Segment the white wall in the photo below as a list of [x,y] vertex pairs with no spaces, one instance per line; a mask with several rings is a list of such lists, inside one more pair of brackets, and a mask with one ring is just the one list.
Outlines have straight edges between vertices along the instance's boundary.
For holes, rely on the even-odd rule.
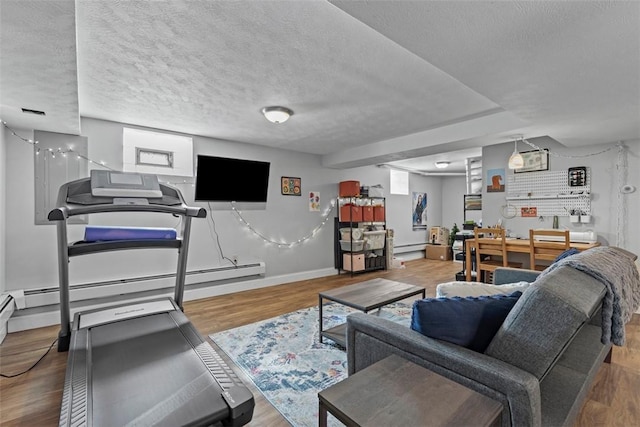
[[0,294],[6,290],[6,218],[6,189],[7,185],[6,164],[6,145],[8,141],[7,135],[8,131],[3,125],[0,131]]
[[[640,208],[640,188],[633,193],[622,195],[626,202],[626,214],[622,223],[625,228],[624,241],[619,243],[616,237],[617,233],[618,201],[619,190],[617,186],[617,175],[618,149],[615,143],[572,149],[566,148],[552,139],[545,137],[530,141],[543,148],[548,148],[551,153],[574,158],[550,156],[550,170],[564,170],[576,166],[588,166],[591,170],[591,200],[592,222],[588,224],[571,224],[566,216],[559,216],[559,227],[577,231],[596,230],[601,244],[621,246],[640,255],[640,228],[637,218]],[[486,193],[486,185],[483,189],[483,225],[492,225],[502,219],[504,227],[519,236],[527,236],[529,228],[552,228],[552,217],[545,217],[542,222],[537,218],[527,218],[517,217],[510,219],[502,218],[501,209],[505,204],[505,193]],[[514,172],[507,168],[508,159],[513,150],[513,142],[483,147],[483,174],[489,169],[506,168],[507,177]],[[627,182],[640,187],[640,140],[627,142],[628,173]],[[595,156],[577,157],[599,152],[612,147],[610,151]],[[527,151],[531,148],[519,144],[519,151]]]
[[[319,156],[194,136],[194,154],[215,155],[269,161],[271,165],[268,201],[265,209],[242,211],[244,218],[263,234],[273,239],[292,242],[310,233],[323,220],[320,212],[309,212],[306,194],[310,191],[320,191],[322,208],[328,208],[337,195],[337,183],[343,180],[359,180],[364,185],[382,184],[388,191],[389,170],[375,167],[358,168],[350,170],[334,170],[321,167]],[[12,144],[7,146],[7,176],[12,176],[12,185],[7,187],[7,220],[6,247],[12,249],[6,253],[6,287],[11,290],[57,287],[57,255],[55,225],[34,225],[34,175],[33,148],[27,144]],[[288,248],[267,244],[239,222],[231,210],[213,210],[212,216],[225,257],[238,256],[240,262],[259,260],[266,262],[267,277],[333,268],[333,220],[328,221],[325,227],[312,239],[299,246]],[[97,254],[72,258],[70,272],[70,284],[88,283],[175,272],[176,256],[173,251],[153,250],[137,250]],[[122,169],[122,123],[82,118],[82,135],[88,137],[89,158],[100,161],[115,169]],[[193,219],[188,271],[230,264],[221,258],[209,220]],[[387,205],[388,226],[396,231],[396,245],[426,242],[427,231],[411,231],[412,202],[410,196],[390,196]],[[176,227],[178,221],[171,216],[130,213],[126,214],[100,214],[90,217],[91,224]],[[441,179],[411,175],[410,191],[428,192],[428,225],[441,225]],[[280,195],[280,176],[301,176],[303,196],[299,197]],[[182,179],[168,178],[180,188],[188,204],[194,204],[192,178],[187,178],[188,184],[182,184]],[[69,241],[83,240],[84,225],[69,225]],[[23,132],[25,137],[32,137],[32,132]],[[335,211],[329,216],[336,217]]]
[[444,226],[451,230],[454,224],[456,224],[461,231],[464,220],[464,204],[463,200],[466,192],[466,177],[462,176],[458,177],[442,177],[442,210],[443,226]]

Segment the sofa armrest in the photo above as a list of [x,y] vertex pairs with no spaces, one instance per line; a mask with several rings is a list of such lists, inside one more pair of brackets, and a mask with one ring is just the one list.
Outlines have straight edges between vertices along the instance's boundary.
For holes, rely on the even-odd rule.
[[500,285],[524,281],[531,283],[531,282],[535,281],[538,276],[541,272],[533,270],[517,268],[499,267],[494,271],[493,276],[493,284]]
[[498,401],[502,403],[504,407],[502,416],[503,426],[541,426],[541,403],[539,382],[532,374],[481,353],[478,353],[462,347],[427,337],[407,327],[383,318],[363,313],[355,313],[347,316],[347,355],[348,371],[350,375],[393,354],[400,356]]

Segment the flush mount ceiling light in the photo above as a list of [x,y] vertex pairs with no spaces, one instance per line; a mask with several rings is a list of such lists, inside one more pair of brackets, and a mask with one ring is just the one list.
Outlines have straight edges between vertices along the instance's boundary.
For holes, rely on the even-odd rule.
[[[514,146],[514,151],[510,157],[508,163],[508,167],[511,169],[519,169],[523,167],[524,165],[524,160],[522,156],[518,151],[517,146],[517,139],[514,139],[515,147]],[[520,137],[520,141],[524,138]]]
[[293,111],[285,107],[277,106],[273,106],[269,107],[264,107],[261,111],[267,120],[271,122],[276,124],[280,124],[286,122],[293,113]]
[[435,164],[436,168],[441,169],[447,168],[449,166],[450,162],[444,161],[437,161],[439,162],[435,162]]

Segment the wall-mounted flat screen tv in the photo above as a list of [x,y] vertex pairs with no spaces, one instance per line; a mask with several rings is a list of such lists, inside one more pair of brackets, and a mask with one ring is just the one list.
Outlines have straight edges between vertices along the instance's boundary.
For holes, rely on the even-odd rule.
[[267,202],[270,163],[266,162],[240,159],[198,155],[197,160],[195,195],[195,201],[222,202]]

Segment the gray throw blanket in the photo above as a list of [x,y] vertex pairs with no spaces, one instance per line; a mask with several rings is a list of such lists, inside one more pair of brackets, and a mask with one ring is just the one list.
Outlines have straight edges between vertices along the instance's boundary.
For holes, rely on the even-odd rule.
[[625,344],[625,325],[631,318],[633,314],[640,306],[640,276],[638,270],[633,261],[632,254],[614,247],[600,246],[565,258],[555,263],[544,271],[539,278],[562,266],[568,266],[583,272],[591,276],[602,283],[606,288],[606,294],[603,300],[602,313],[602,330],[601,343],[606,344],[611,342],[616,345],[621,346]]

